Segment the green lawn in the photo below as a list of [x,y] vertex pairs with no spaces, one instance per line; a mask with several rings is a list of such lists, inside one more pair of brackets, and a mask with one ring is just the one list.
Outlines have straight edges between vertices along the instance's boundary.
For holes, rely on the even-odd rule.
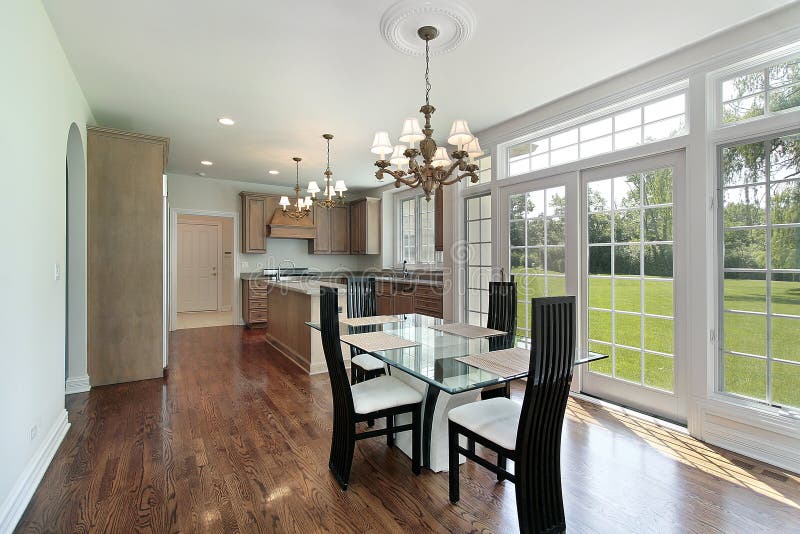
[[[670,279],[646,278],[643,290],[637,280],[616,280],[613,311],[589,310],[589,333],[591,339],[630,346],[638,350],[616,348],[616,377],[642,383],[642,353],[644,353],[644,384],[669,390],[673,388],[673,360],[655,352],[673,353],[673,322],[670,318],[645,317],[643,326],[641,316],[615,312],[632,312],[658,315],[671,316],[673,312],[673,288]],[[731,351],[760,355],[766,355],[767,339],[767,322],[765,317],[726,313],[724,319],[725,347]],[[734,355],[725,355],[725,390],[759,399],[766,399],[766,361]],[[530,326],[530,298],[545,294],[545,284],[550,294],[565,294],[564,278],[556,273],[539,273],[535,276],[525,276],[521,270],[516,272],[518,287],[518,324]],[[762,312],[767,310],[765,281],[747,280],[726,280],[725,285],[725,309]],[[772,362],[772,398],[774,403],[800,407],[800,365]],[[772,318],[772,357],[800,362],[800,319],[780,318]],[[800,316],[800,282],[776,282],[772,283],[771,308],[773,313]],[[589,307],[612,309],[611,280],[607,278],[591,278],[589,286]],[[611,374],[611,358],[590,364],[591,371]],[[590,342],[590,350],[609,354],[611,346]],[[612,314],[616,323],[612,340]]]

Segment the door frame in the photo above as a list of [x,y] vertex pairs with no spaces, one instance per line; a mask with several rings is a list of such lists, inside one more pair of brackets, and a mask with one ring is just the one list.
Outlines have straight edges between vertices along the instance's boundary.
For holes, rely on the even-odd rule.
[[177,318],[177,223],[178,215],[192,215],[229,218],[233,219],[233,249],[234,254],[233,263],[233,285],[231,302],[233,318],[233,324],[238,325],[244,324],[241,314],[241,294],[237,282],[240,278],[240,234],[237,230],[239,226],[239,214],[235,212],[203,210],[170,207],[169,252],[169,330],[174,331]]
[[[588,242],[587,227],[585,223],[587,206],[584,192],[588,183],[597,179],[607,178],[666,167],[673,167],[673,258],[674,386],[672,395],[655,389],[633,384],[628,385],[623,381],[593,373],[591,380],[603,390],[602,398],[616,404],[626,406],[683,424],[687,421],[688,396],[690,392],[689,373],[691,356],[688,352],[689,325],[688,316],[688,285],[689,261],[686,252],[689,248],[688,213],[686,152],[682,149],[580,170],[579,191],[581,232],[580,239],[580,270],[579,275],[581,290],[579,326],[580,344],[588,337],[587,297],[588,293],[588,277],[583,276],[588,270],[588,255],[585,250]],[[626,398],[628,394],[641,396],[644,403],[654,404],[661,403],[669,406],[667,410],[653,409],[627,404]],[[580,371],[582,393],[589,373],[588,366],[581,366]]]

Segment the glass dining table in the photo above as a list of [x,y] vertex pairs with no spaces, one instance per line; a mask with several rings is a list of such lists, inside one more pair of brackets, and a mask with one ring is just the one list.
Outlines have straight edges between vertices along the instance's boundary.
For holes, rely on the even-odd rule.
[[[422,435],[423,465],[435,471],[447,470],[447,412],[456,406],[477,400],[481,389],[488,386],[527,377],[527,370],[512,376],[504,377],[480,368],[455,360],[461,357],[480,354],[502,349],[501,344],[491,342],[489,337],[468,338],[432,329],[431,327],[446,323],[441,319],[419,314],[393,315],[398,320],[394,322],[360,326],[352,326],[339,322],[340,335],[374,332],[384,332],[415,343],[414,347],[369,351],[370,354],[386,363],[391,369],[393,376],[424,392]],[[602,354],[586,351],[576,351],[574,365],[579,365],[609,357]],[[398,435],[397,444],[403,451],[410,452],[410,432]],[[309,327],[320,331],[320,323],[306,322]]]

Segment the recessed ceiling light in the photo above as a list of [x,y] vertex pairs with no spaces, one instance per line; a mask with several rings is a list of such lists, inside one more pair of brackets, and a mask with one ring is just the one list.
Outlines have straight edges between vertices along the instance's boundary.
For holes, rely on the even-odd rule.
[[202,160],[200,163],[205,166],[212,166],[213,164],[213,162],[208,160]]
[[230,126],[235,124],[234,120],[228,117],[222,117],[218,119],[219,123],[226,126]]
[[280,173],[278,172],[280,171],[272,169],[274,170],[269,170],[268,173],[272,175],[276,175]]

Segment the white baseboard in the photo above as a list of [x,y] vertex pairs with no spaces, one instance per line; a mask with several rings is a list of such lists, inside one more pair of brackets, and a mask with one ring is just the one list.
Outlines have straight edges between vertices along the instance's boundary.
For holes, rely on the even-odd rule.
[[11,533],[25,510],[69,428],[68,415],[64,409],[59,415],[40,445],[20,475],[0,508],[0,534]]
[[90,387],[89,376],[87,375],[77,377],[69,378],[65,382],[65,394],[70,394],[84,392],[89,391]]

